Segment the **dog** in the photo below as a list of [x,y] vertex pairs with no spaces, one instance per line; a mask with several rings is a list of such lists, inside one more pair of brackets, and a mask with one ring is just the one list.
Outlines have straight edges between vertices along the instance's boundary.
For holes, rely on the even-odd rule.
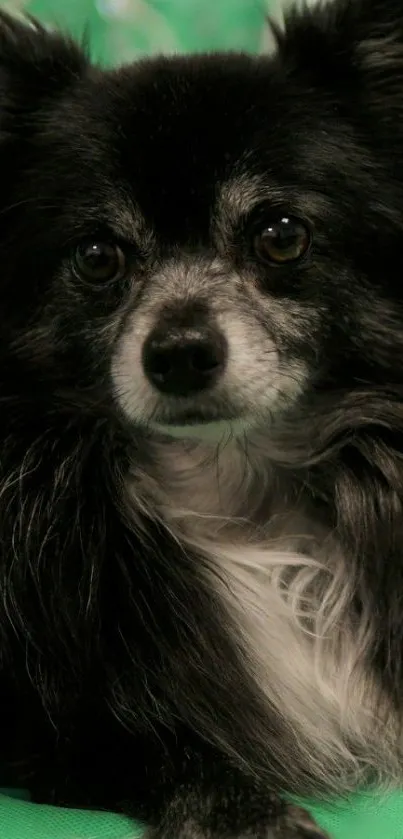
[[85,49],[59,33],[0,14],[0,310],[0,522],[1,754],[5,783],[29,787],[35,801],[120,811],[143,821],[154,839],[303,838],[325,835],[295,801],[344,795],[368,783],[400,784],[403,770],[403,284],[403,10],[396,0],[336,0],[331,4],[289,11],[272,55],[219,54],[152,58],[109,70],[92,64]]

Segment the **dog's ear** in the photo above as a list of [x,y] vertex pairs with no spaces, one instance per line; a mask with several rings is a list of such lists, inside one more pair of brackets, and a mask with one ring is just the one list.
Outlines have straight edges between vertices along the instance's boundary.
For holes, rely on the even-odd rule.
[[[389,94],[397,92],[397,81],[400,99],[401,79],[403,68],[403,3],[399,0],[330,0],[323,2],[307,6],[296,6],[286,13],[284,28],[274,31],[279,51],[286,60],[291,71],[315,76],[315,80],[339,89],[343,87],[345,94],[349,89],[353,98],[355,89],[362,87],[381,90],[384,86]],[[395,76],[396,84],[391,84]]]
[[0,10],[0,122],[2,111],[35,110],[43,97],[51,98],[62,93],[65,88],[71,85],[84,74],[89,63],[84,50],[67,37],[47,29],[31,18],[16,18]]

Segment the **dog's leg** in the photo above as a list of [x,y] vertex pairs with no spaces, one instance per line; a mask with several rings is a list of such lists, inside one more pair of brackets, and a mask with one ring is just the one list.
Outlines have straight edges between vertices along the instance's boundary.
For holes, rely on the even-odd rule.
[[164,812],[158,825],[150,830],[147,839],[328,839],[327,834],[317,825],[306,811],[295,805],[286,803],[275,796],[254,788],[227,787],[224,783],[222,788],[217,788],[212,791],[180,788]]

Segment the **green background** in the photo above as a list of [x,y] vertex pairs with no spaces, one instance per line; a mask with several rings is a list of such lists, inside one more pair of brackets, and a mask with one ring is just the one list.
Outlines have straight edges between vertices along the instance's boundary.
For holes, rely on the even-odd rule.
[[268,10],[274,15],[281,0],[0,0],[0,6],[19,12],[27,11],[52,25],[67,27],[80,37],[87,26],[91,34],[91,44],[94,57],[106,63],[121,63],[140,55],[161,52],[168,53],[220,49],[244,49],[250,51],[259,51],[267,47],[269,34],[264,22]]

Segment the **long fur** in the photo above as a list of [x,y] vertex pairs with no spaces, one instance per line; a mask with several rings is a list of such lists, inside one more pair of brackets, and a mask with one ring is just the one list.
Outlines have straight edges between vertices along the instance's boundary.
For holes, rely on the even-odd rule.
[[[337,0],[331,5],[290,12],[274,56],[221,55],[154,59],[116,70],[94,68],[81,48],[59,34],[0,15],[0,313],[0,692],[4,783],[29,785],[36,800],[68,805],[113,808],[144,818],[162,839],[204,839],[246,835],[296,839],[322,835],[305,814],[285,801],[283,794],[344,794],[366,783],[402,783],[403,406],[401,257],[403,229],[402,98],[403,14],[397,0]],[[193,330],[207,326],[226,341],[227,354],[224,372],[207,393],[166,397],[151,385],[144,366],[144,346],[155,328],[171,329],[172,323]],[[301,218],[313,235],[310,250],[299,264],[264,266],[254,250],[251,230],[266,216]],[[83,241],[119,243],[127,258],[124,276],[104,283],[87,281],[76,268],[76,249]]]

